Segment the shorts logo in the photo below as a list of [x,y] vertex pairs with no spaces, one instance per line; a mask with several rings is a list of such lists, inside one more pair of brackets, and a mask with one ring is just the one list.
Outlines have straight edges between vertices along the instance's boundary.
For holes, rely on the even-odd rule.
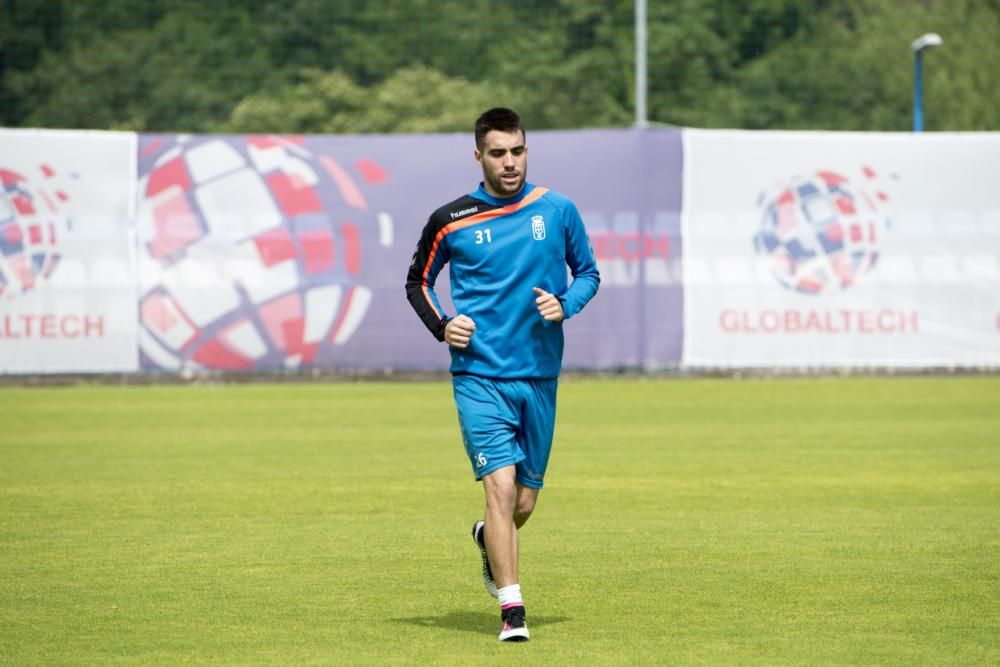
[[485,456],[480,452],[476,457],[476,468],[478,469],[486,466],[488,462]]
[[532,216],[532,232],[535,240],[544,240],[546,236],[544,217],[540,215]]

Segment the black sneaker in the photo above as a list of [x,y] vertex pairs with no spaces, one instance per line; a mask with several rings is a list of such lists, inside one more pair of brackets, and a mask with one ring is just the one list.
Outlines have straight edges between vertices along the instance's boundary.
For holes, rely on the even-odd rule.
[[484,521],[478,520],[472,528],[472,536],[480,551],[482,562],[482,573],[484,585],[488,593],[494,598],[498,598],[498,592],[489,563],[485,544],[484,531]]
[[499,641],[523,642],[529,640],[529,634],[525,618],[525,609],[522,605],[506,609],[501,612],[503,623],[503,627],[498,637]]

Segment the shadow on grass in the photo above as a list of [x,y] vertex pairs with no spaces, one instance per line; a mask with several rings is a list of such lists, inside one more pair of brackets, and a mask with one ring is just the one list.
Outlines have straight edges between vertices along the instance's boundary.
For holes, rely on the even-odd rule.
[[[470,633],[491,635],[496,634],[499,621],[499,614],[467,611],[452,611],[442,615],[390,619],[394,622],[426,627],[441,628]],[[556,616],[534,615],[529,613],[527,620],[529,628],[536,628],[541,626],[564,622],[572,619],[564,616]]]

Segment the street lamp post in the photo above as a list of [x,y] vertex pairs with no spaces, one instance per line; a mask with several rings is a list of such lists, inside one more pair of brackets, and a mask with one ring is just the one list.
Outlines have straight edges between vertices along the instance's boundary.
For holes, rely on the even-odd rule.
[[913,119],[913,132],[923,132],[923,86],[922,65],[924,49],[942,44],[942,38],[937,33],[927,33],[912,42],[911,49],[914,53],[915,59],[914,92]]
[[646,0],[635,0],[635,125],[640,128],[648,125],[647,107],[647,5]]

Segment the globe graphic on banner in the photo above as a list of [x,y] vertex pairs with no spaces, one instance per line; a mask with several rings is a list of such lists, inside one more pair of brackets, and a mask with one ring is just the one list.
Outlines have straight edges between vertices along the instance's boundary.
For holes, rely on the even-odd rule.
[[308,150],[304,139],[284,136],[182,137],[159,139],[145,149],[141,158],[151,163],[140,174],[137,223],[140,266],[140,345],[143,367],[164,370],[271,370],[305,368],[347,341],[358,331],[374,295],[365,282],[365,266],[373,263],[372,252],[392,242],[389,216],[371,211],[362,188],[383,182],[388,176],[377,163],[363,160],[346,167],[331,157]]
[[867,167],[862,170],[862,185],[854,185],[844,175],[831,171],[818,171],[810,175],[797,177],[758,197],[758,207],[762,212],[759,231],[753,239],[757,253],[768,261],[772,273],[782,285],[800,293],[814,295],[834,288],[843,289],[853,285],[876,265],[882,234],[888,227],[888,219],[882,210],[888,196],[874,187],[875,172]]
[[60,187],[56,172],[51,166],[42,164],[28,174],[0,165],[0,298],[13,299],[19,294],[32,290],[52,275],[61,258],[59,245],[64,237],[72,228],[72,221],[68,212],[69,195]]

